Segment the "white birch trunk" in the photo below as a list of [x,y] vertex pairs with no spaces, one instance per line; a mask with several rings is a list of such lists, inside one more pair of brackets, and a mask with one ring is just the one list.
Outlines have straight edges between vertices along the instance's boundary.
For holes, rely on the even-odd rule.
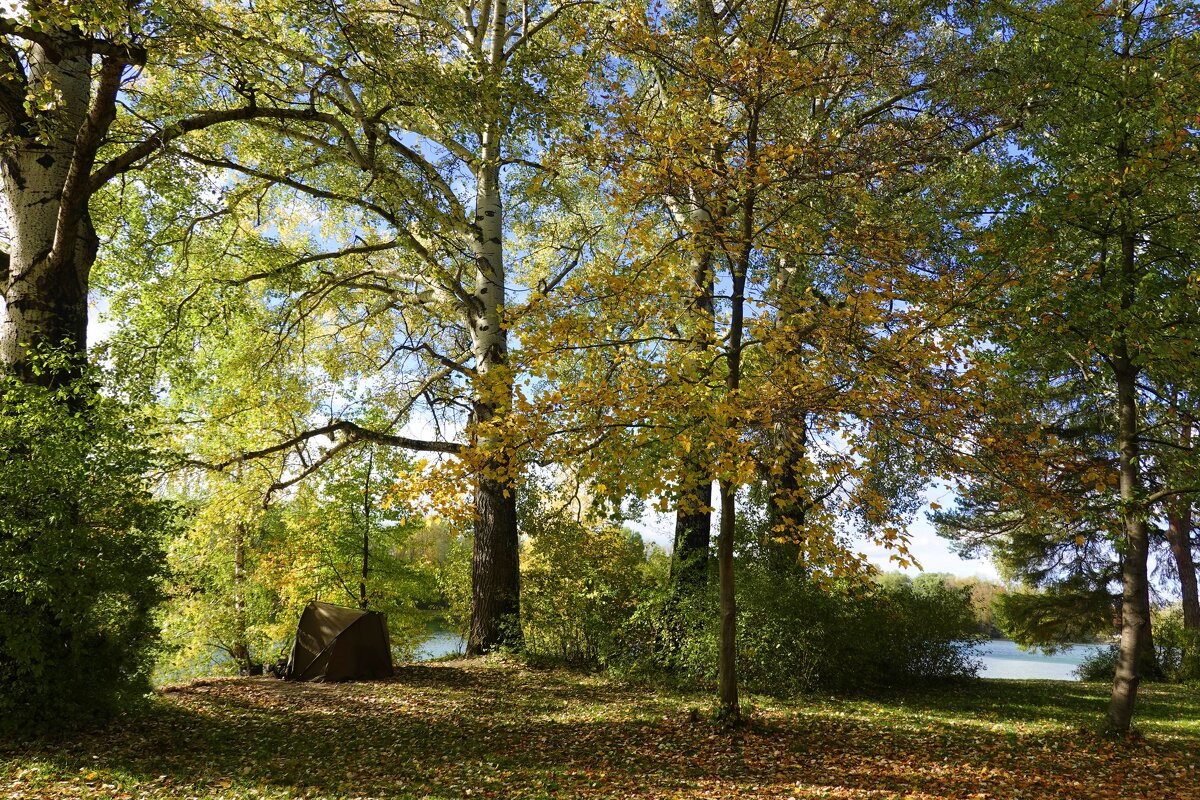
[[[510,411],[513,381],[507,371],[507,332],[503,318],[506,284],[503,244],[504,228],[500,172],[500,145],[502,130],[494,104],[485,103],[487,121],[481,134],[481,150],[476,175],[476,208],[470,244],[475,262],[475,284],[467,321],[470,333],[476,373],[473,410],[477,445],[482,457],[475,485],[475,536],[472,567],[472,617],[467,648],[468,655],[482,654],[500,646],[519,647],[521,639],[519,593],[519,545],[516,512],[516,487],[502,435],[491,426]],[[496,0],[490,21],[489,79],[498,79],[504,68],[504,47],[507,40],[507,2]],[[499,92],[498,86],[489,86],[484,91]]]
[[[30,84],[48,80],[58,99],[51,116],[49,142],[40,141],[33,131],[25,131],[0,151],[0,185],[3,189],[10,244],[7,275],[2,287],[6,314],[0,322],[0,362],[27,381],[39,380],[30,371],[27,359],[30,350],[45,345],[56,347],[67,346],[82,355],[86,346],[88,280],[98,242],[85,207],[78,210],[77,223],[63,231],[63,195],[73,167],[77,169],[76,137],[87,117],[91,93],[91,58],[82,54],[52,64],[39,47],[33,47],[29,70]],[[52,382],[54,375],[40,379]]]

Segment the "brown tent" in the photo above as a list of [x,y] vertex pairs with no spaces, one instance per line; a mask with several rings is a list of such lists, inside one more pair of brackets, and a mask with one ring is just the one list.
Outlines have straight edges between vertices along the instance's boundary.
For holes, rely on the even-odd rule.
[[284,679],[307,681],[339,681],[390,677],[393,673],[390,644],[385,616],[378,612],[369,612],[313,601],[307,605],[298,624],[294,644],[283,675]]

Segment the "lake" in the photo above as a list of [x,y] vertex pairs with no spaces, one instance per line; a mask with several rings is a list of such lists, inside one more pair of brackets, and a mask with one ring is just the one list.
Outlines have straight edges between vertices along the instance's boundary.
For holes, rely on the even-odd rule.
[[413,661],[426,661],[465,652],[466,642],[465,638],[453,632],[438,631],[434,633],[422,642],[415,650],[413,656]]
[[[1100,644],[1085,644],[1068,647],[1050,655],[1035,651],[1021,651],[1014,642],[1006,640],[990,640],[983,643],[977,651],[983,666],[980,671],[980,677],[1003,679],[1041,679],[1078,681],[1074,671],[1086,657],[1105,646]],[[465,651],[465,639],[455,633],[438,631],[422,642],[414,652],[413,661],[426,661],[450,655],[461,654]]]
[[1006,640],[990,640],[983,643],[978,650],[983,666],[979,673],[980,677],[1004,679],[1044,679],[1074,681],[1079,680],[1074,671],[1086,657],[1107,645],[1100,644],[1084,644],[1070,646],[1050,655],[1037,651],[1022,651],[1014,642]]

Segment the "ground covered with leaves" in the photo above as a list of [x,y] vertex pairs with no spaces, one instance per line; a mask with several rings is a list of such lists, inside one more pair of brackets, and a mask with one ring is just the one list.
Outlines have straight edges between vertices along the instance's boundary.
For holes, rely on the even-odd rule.
[[202,680],[158,692],[148,707],[104,730],[63,741],[0,745],[0,798],[96,797],[101,798],[821,798],[1144,798],[1192,800],[1200,796],[1200,691],[1183,687],[1144,686],[1139,696],[1140,737],[1116,745],[1097,733],[1096,721],[1105,707],[1106,686],[1055,682],[981,681],[872,699],[799,698],[792,701],[754,699],[750,725],[726,732],[707,721],[708,696],[619,684],[599,677],[527,668],[495,661],[405,666],[386,683],[294,684],[267,678]]

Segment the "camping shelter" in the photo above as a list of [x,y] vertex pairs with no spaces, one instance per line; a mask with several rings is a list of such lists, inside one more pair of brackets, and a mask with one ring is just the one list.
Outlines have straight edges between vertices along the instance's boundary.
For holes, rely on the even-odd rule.
[[312,600],[306,607],[298,624],[294,644],[283,675],[284,679],[307,681],[338,681],[390,677],[393,673],[390,644],[385,617],[382,613],[363,611]]

